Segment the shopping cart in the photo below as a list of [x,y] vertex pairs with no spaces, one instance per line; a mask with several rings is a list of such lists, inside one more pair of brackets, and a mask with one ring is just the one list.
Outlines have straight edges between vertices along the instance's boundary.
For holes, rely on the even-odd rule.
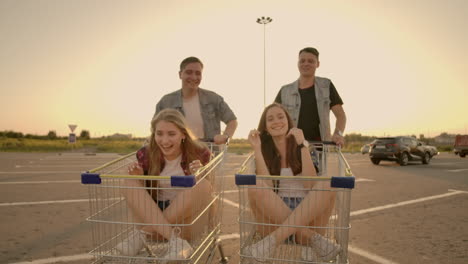
[[[92,224],[92,238],[93,248],[90,254],[94,255],[94,263],[212,263],[216,261],[227,264],[227,260],[224,256],[219,237],[221,229],[221,221],[223,201],[223,177],[217,177],[218,170],[222,167],[227,145],[216,145],[212,143],[206,143],[214,154],[209,163],[198,170],[195,175],[185,176],[140,176],[128,175],[127,167],[136,160],[136,153],[131,153],[95,169],[81,174],[82,183],[88,185],[90,208],[90,216],[86,219]],[[178,190],[192,189],[208,181],[212,191],[202,205],[202,199],[191,199],[183,200],[183,204],[192,205],[186,210],[196,210],[194,208],[200,208],[190,220],[179,219],[169,225],[145,223],[129,209],[124,193],[132,189],[142,189],[149,192],[165,189]],[[168,241],[161,236],[153,233],[149,235],[138,230],[152,226],[160,228],[170,228],[182,234],[192,247],[193,251],[187,259],[161,259],[168,250]],[[148,187],[129,187],[128,181],[137,181],[143,179]],[[151,184],[170,179],[172,186],[168,188],[158,187],[161,185]],[[144,203],[145,213],[156,209],[155,203]],[[220,260],[215,260],[216,247],[220,255]]]
[[[351,192],[355,181],[349,165],[341,152],[340,148],[329,142],[314,143],[310,146],[322,150],[312,154],[316,168],[319,172],[317,177],[297,176],[275,176],[255,175],[255,159],[252,153],[244,162],[235,177],[239,192],[240,263],[256,263],[260,262],[277,263],[348,263],[347,251],[348,245]],[[269,197],[275,206],[279,206],[283,203],[295,202],[296,209],[287,209],[287,215],[280,219],[269,211],[261,197]],[[302,192],[305,196],[302,201],[296,202],[294,198],[279,198],[279,190],[293,194]],[[285,239],[281,241],[273,241],[269,238],[274,230],[284,232]],[[300,187],[282,187],[281,181],[292,180],[301,181]],[[315,183],[313,187],[309,188],[303,187],[308,183]],[[259,256],[260,251],[269,252]],[[260,196],[255,196],[258,192],[262,192]],[[290,230],[295,230],[291,234]]]

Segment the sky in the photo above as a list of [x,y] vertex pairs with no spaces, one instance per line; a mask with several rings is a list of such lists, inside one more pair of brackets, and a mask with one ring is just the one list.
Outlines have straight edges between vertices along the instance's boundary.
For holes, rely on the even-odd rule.
[[[237,116],[239,125],[233,138],[246,138],[249,130],[257,127],[263,106],[265,88],[267,105],[273,101],[281,86],[298,79],[297,58],[299,49],[310,46],[319,49],[321,63],[316,75],[331,78],[343,100],[347,119],[346,133],[358,133],[377,136],[416,135],[435,136],[443,132],[468,134],[467,86],[468,0],[367,0],[343,1],[291,0],[287,1],[239,0],[235,1],[213,0],[157,0],[151,1],[129,0],[0,0],[0,129],[43,135],[52,130],[65,137],[70,131],[68,124],[77,124],[76,133],[87,129],[94,138],[119,132],[140,137],[148,136],[150,124],[156,104],[162,96],[181,87],[178,71],[180,62],[188,56],[196,56],[205,63],[201,87],[221,94]],[[270,16],[274,21],[266,26],[255,23],[259,16]]]

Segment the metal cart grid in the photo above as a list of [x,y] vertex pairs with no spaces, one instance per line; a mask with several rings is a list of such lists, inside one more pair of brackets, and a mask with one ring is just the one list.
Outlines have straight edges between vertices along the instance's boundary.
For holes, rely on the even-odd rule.
[[[240,263],[257,263],[261,262],[274,263],[348,263],[347,254],[349,231],[350,227],[349,220],[351,197],[351,190],[354,186],[354,177],[346,160],[338,147],[320,144],[318,145],[324,150],[320,153],[314,153],[313,157],[322,157],[315,162],[320,169],[319,177],[285,176],[275,176],[255,175],[255,159],[251,154],[244,162],[236,175],[236,183],[238,187],[240,204],[239,211],[240,243]],[[272,230],[286,225],[279,223],[274,223],[269,219],[259,220],[259,216],[253,213],[252,206],[256,207],[256,201],[249,199],[249,192],[272,188],[257,183],[264,181],[292,179],[302,181],[312,181],[322,184],[317,184],[311,189],[296,190],[284,188],[283,189],[294,191],[307,191],[312,198],[302,207],[307,208],[316,206],[321,196],[326,193],[333,193],[334,199],[334,205],[329,214],[329,218],[325,220],[326,224],[314,225],[319,219],[314,218],[309,224],[301,225],[290,224],[289,227],[306,229],[321,233],[330,241],[335,241],[341,248],[340,253],[332,259],[325,259],[307,260],[303,259],[301,253],[304,248],[312,245],[297,242],[298,238],[292,237],[277,244],[274,254],[265,259],[258,259],[245,249],[263,239],[265,234]],[[316,148],[318,144],[313,144]]]
[[[221,229],[221,225],[224,177],[217,177],[218,170],[222,167],[227,146],[207,143],[214,154],[210,162],[193,175],[187,176],[135,176],[127,175],[127,167],[136,160],[134,152],[82,174],[82,183],[88,185],[90,215],[87,219],[92,225],[92,250],[90,254],[94,255],[94,263],[210,263],[214,261],[214,254],[217,246],[220,250],[222,264],[225,260],[218,237]],[[180,190],[185,190],[193,188],[204,181],[208,181],[211,186],[211,195],[208,203],[203,205],[199,204],[197,199],[184,200],[183,203],[189,203],[202,208],[190,221],[178,219],[166,228],[191,229],[187,236],[194,251],[187,260],[178,259],[162,261],[161,256],[167,252],[168,241],[160,236],[156,235],[148,236],[143,249],[136,254],[124,254],[115,247],[124,240],[139,244],[138,237],[133,237],[132,232],[138,228],[153,225],[158,225],[165,228],[163,224],[152,224],[144,223],[138,219],[128,207],[127,201],[123,194],[127,190],[140,188],[138,187],[129,187],[126,182],[139,180],[154,182],[170,180],[172,184],[171,188],[154,187],[139,187],[149,192],[165,189]],[[155,205],[145,204],[146,210],[155,210]]]

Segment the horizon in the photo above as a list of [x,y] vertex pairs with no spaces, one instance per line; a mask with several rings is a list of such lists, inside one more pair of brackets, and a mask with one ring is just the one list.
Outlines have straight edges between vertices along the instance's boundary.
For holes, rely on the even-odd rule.
[[[385,134],[381,136],[364,134],[360,133],[349,133],[345,134],[345,137],[351,135],[358,135],[362,137],[378,138],[379,137],[392,137],[403,136],[414,137],[419,139],[421,135],[423,135],[423,138],[433,138],[444,135],[452,136],[463,135],[468,135],[467,133],[456,133],[440,132],[442,133],[432,136],[428,136],[424,134],[400,134],[395,135]],[[117,135],[128,136],[128,135],[133,139],[145,139],[151,135],[143,136],[136,136],[132,134],[127,134],[116,132],[110,134],[98,136],[92,136],[92,132],[90,138],[97,138],[108,137]],[[20,131],[6,130],[2,130],[4,131],[0,131],[4,133],[8,132],[21,133],[25,137],[29,135],[34,136],[45,137],[51,130],[46,133],[42,134],[25,133]],[[57,137],[68,138],[69,134],[64,135],[56,133]],[[241,138],[233,137],[232,140],[247,140],[247,138]],[[73,132],[77,136],[79,136],[82,130]]]
[[[433,137],[444,132],[451,134],[467,134],[468,122],[466,107],[468,77],[465,73],[467,68],[468,22],[465,17],[468,10],[468,1],[454,0],[443,2],[435,0],[389,1],[362,0],[359,4],[336,1],[293,0],[289,2],[266,0],[252,1],[240,0],[235,2],[208,0],[197,3],[176,0],[169,2],[155,2],[113,0],[96,2],[91,0],[69,2],[45,1],[0,1],[0,36],[2,43],[0,66],[0,87],[3,99],[1,104],[0,131],[11,130],[29,134],[46,134],[52,129],[59,135],[69,135],[69,124],[78,124],[77,131],[88,130],[93,138],[118,133],[144,137],[149,136],[149,125],[156,104],[163,95],[181,88],[177,70],[181,59],[190,56],[199,57],[204,64],[203,80],[200,86],[223,96],[238,118],[239,125],[233,138],[246,138],[249,130],[257,126],[263,107],[263,40],[265,28],[266,58],[266,103],[272,102],[281,86],[298,79],[297,54],[300,49],[311,45],[319,50],[321,63],[316,75],[332,79],[344,103],[347,120],[345,134],[382,135],[423,135]],[[254,22],[261,16],[273,17],[273,22],[264,27]],[[332,114],[331,127],[335,128]]]

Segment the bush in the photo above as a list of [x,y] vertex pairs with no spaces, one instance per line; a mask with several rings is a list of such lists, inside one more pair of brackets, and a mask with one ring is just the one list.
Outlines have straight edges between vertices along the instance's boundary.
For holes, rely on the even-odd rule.
[[49,139],[54,140],[52,139],[57,139],[57,135],[55,131],[52,130],[48,132],[47,137]]
[[82,130],[79,137],[81,138],[79,139],[90,139],[90,132],[87,130]]

